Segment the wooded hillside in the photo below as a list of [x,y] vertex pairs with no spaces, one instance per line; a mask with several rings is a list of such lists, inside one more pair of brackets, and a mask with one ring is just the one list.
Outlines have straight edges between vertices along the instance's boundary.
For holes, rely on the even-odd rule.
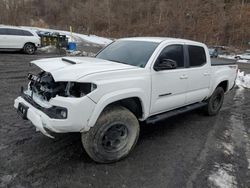
[[142,36],[165,36],[186,38],[197,40],[216,45],[235,45],[241,47],[246,46],[250,39],[250,0],[62,0],[1,0],[0,7],[0,24],[23,25],[27,25],[40,26],[68,30],[71,24],[76,32],[88,33],[111,37]]

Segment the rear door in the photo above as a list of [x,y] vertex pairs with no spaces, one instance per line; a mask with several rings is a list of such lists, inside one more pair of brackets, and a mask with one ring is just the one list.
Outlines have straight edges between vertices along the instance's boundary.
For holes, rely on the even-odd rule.
[[185,49],[187,56],[187,61],[188,65],[187,72],[188,80],[187,87],[186,104],[190,104],[202,101],[209,93],[210,82],[211,76],[211,66],[209,60],[209,58],[203,46],[189,45],[185,45]]
[[10,46],[9,47],[8,37],[8,33],[6,28],[0,28],[0,48],[4,49],[5,48],[9,48]]
[[26,40],[26,38],[27,37],[23,36],[23,31],[19,29],[7,29],[8,31],[8,35],[7,39],[8,37],[9,48],[18,49],[24,48],[23,47]]
[[187,82],[187,78],[185,64],[184,47],[184,43],[175,44],[169,44],[162,50],[155,63],[163,59],[167,59],[172,60],[177,62],[177,68],[175,69],[164,70],[158,71],[152,70],[152,87],[151,106],[150,113],[151,115],[156,114],[174,109],[185,105],[186,96]]

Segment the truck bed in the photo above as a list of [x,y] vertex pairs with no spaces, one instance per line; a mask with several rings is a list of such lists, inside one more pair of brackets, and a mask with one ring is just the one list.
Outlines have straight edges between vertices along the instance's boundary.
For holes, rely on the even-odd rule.
[[215,58],[211,58],[211,65],[213,66],[228,65],[232,65],[236,64],[236,61],[234,60],[227,59]]

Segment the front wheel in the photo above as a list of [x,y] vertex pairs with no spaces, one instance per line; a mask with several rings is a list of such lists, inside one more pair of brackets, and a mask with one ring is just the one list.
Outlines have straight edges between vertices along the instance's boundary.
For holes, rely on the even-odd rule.
[[207,115],[212,116],[218,114],[218,113],[222,106],[224,98],[224,89],[221,87],[217,87],[212,95],[207,101],[207,105],[205,107],[205,111]]
[[30,55],[34,54],[36,50],[36,49],[35,45],[31,43],[27,43],[27,45],[26,43],[23,49],[24,52]]
[[98,119],[95,125],[87,132],[82,134],[82,143],[84,148],[88,154],[95,162],[102,163],[109,163],[117,161],[127,156],[131,151],[135,145],[138,139],[140,127],[137,119],[134,114],[127,109],[121,106],[112,106],[105,109]]

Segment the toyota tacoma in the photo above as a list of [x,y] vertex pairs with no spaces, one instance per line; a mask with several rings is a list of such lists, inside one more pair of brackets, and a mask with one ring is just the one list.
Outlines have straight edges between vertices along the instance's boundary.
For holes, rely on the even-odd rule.
[[49,137],[53,138],[52,133],[80,132],[83,146],[90,157],[95,161],[101,163],[108,163],[117,161],[127,156],[135,146],[140,132],[140,122],[153,123],[163,120],[171,116],[202,107],[206,115],[217,115],[223,103],[224,95],[234,87],[238,67],[234,64],[220,64],[211,62],[208,49],[205,44],[189,40],[170,38],[144,37],[118,39],[103,49],[94,58],[84,57],[65,57],[36,60],[30,63],[39,67],[42,71],[37,74],[28,74],[29,83],[25,89],[21,88],[21,95],[14,101],[14,106],[24,119],[30,120],[37,130]]

